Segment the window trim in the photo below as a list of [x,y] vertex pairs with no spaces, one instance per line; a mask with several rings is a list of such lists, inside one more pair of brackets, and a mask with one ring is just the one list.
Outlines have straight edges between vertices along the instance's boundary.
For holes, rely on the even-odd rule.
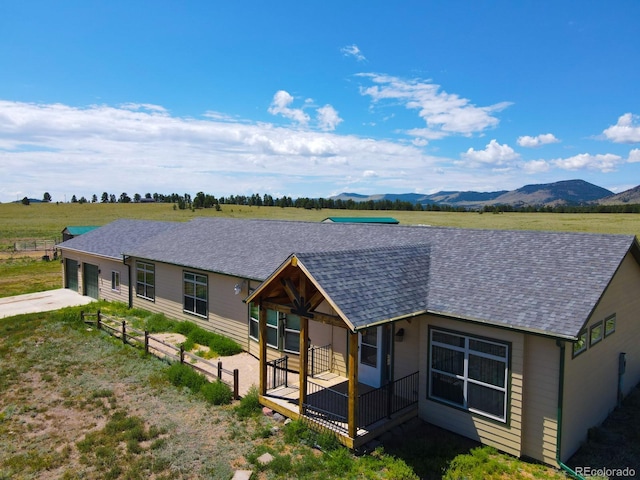
[[[155,264],[148,262],[140,261],[136,261],[136,296],[144,299],[150,301],[155,302]],[[147,273],[153,273],[154,282],[150,284],[147,280]],[[141,270],[144,275],[144,281],[140,282],[138,279],[138,274]],[[148,296],[148,287],[151,287],[153,290],[153,296]],[[143,285],[143,293],[140,293],[139,285]]]
[[[297,350],[286,349],[286,334],[297,334],[298,338],[298,346],[300,330],[287,327],[286,317],[288,314],[267,308],[267,312],[275,312],[277,319],[276,325],[272,325],[267,322],[266,327],[276,331],[277,346],[268,342],[269,336],[267,333],[266,343],[268,347],[276,350],[299,355],[299,346]],[[250,304],[248,313],[249,321],[249,338],[255,341],[259,342],[259,308],[261,307],[256,306],[258,314],[258,319],[251,314],[252,304]],[[252,335],[252,324],[255,325],[256,336]]]
[[[428,364],[427,399],[473,414],[478,415],[501,424],[509,424],[510,418],[510,408],[511,364],[512,342],[466,333],[439,327],[429,326],[428,340],[429,344]],[[484,382],[469,377],[469,355],[486,358],[504,363],[505,370],[504,387]],[[468,384],[483,386],[504,394],[504,408],[502,417],[479,409],[468,406]],[[460,404],[450,400],[436,396],[432,392],[433,384],[432,373],[445,375],[462,381],[463,404]],[[462,376],[433,368],[433,346],[460,352],[464,354]],[[470,340],[477,340],[506,348],[504,357],[472,349],[470,345]],[[464,347],[457,346],[433,341],[433,332],[438,332],[461,337],[464,341]]]
[[[287,320],[288,315],[284,314],[280,318],[279,316],[279,321],[283,321],[282,347],[284,352],[292,353],[298,355],[300,354],[300,347],[299,349],[300,341],[300,330],[289,328]],[[297,346],[297,350],[286,349],[286,341],[287,333],[293,334],[297,334],[297,340],[298,338]],[[298,316],[300,323],[303,320]],[[292,316],[297,316],[296,314]]]
[[[189,315],[195,316],[199,318],[208,319],[209,307],[208,275],[192,271],[183,270],[183,312]],[[204,299],[205,305],[205,313],[201,314],[197,312],[197,301],[203,301],[203,299],[197,296],[197,289],[198,285],[205,287],[206,298]],[[187,295],[185,286],[188,281],[193,284],[194,295]],[[194,310],[193,311],[186,309],[186,300],[188,297],[193,299]],[[187,280],[185,276],[190,275],[194,276],[193,280]],[[198,277],[204,278],[204,281],[198,280]]]
[[[573,342],[572,354],[572,358],[575,358],[587,350],[588,342],[589,338],[588,337],[588,329],[584,328],[579,332],[577,341]],[[582,348],[579,347],[581,341],[582,343]]]
[[[616,329],[616,314],[614,313],[614,314],[610,315],[604,319],[604,338],[607,338],[614,333],[615,333]],[[607,323],[609,322],[612,321],[613,329],[609,332],[607,328]]]
[[120,272],[115,270],[114,269],[111,273],[111,290],[115,292],[119,292],[121,291],[120,284]]
[[[590,348],[601,342],[604,338],[604,325],[602,319],[592,325],[589,329],[589,346]],[[599,328],[600,330],[599,337],[596,338],[594,342],[594,331]]]

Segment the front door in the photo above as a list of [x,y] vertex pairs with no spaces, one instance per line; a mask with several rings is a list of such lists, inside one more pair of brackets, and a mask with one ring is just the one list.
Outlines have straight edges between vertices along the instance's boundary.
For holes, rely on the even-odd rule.
[[380,387],[382,383],[383,361],[383,327],[372,327],[360,332],[359,337],[359,355],[358,378],[359,382],[370,386],[376,388]]
[[65,259],[65,288],[78,292],[78,264],[76,260],[69,259]]
[[85,263],[83,268],[84,272],[83,281],[83,285],[84,295],[97,299],[99,295],[98,282],[98,266],[90,264]]

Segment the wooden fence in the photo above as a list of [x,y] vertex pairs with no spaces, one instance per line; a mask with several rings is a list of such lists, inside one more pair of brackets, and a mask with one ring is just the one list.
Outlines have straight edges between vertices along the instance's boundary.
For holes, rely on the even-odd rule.
[[[217,379],[226,383],[233,389],[234,399],[239,399],[239,369],[230,370],[224,369],[220,359],[216,364],[194,354],[186,351],[182,345],[176,346],[158,337],[152,335],[146,330],[142,331],[127,325],[126,320],[120,320],[104,315],[98,309],[97,313],[89,313],[81,311],[81,320],[88,324],[95,324],[98,330],[103,330],[116,337],[121,339],[123,343],[141,347],[148,354],[152,354],[160,358],[167,358],[188,365],[210,379]],[[191,360],[185,362],[185,358]],[[226,379],[223,375],[230,377]]]

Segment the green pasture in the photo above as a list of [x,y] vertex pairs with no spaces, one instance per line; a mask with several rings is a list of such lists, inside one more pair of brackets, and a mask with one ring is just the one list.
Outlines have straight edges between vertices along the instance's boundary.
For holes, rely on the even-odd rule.
[[23,204],[0,204],[0,250],[5,250],[16,241],[26,239],[60,239],[63,228],[70,225],[103,225],[120,218],[172,221],[187,221],[196,217],[218,217],[279,219],[317,222],[331,216],[393,216],[403,224],[418,224],[467,228],[496,229],[570,231],[640,235],[640,214],[612,214],[528,213],[514,213],[440,212],[341,210],[330,209],[312,210],[290,207],[286,208],[257,206],[223,205],[220,212],[213,209],[179,210],[172,204],[101,204],[57,203],[24,205]]

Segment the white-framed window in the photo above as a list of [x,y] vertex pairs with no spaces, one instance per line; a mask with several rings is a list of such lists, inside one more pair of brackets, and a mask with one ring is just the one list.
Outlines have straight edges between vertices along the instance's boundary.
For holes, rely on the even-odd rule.
[[280,313],[274,310],[268,309],[266,314],[267,322],[267,337],[266,342],[268,346],[276,349],[280,349],[280,344],[279,325]]
[[[268,346],[272,348],[292,353],[299,354],[300,324],[300,317],[292,314],[286,314],[273,310],[267,309],[267,337],[266,341]],[[257,341],[259,340],[259,307],[252,303],[249,307],[249,334],[251,338]]]
[[111,276],[111,290],[119,292],[120,290],[120,272],[116,271],[112,271]]
[[257,341],[259,340],[259,306],[253,303],[250,303],[249,308],[249,334],[251,338]]
[[153,301],[155,300],[155,265],[151,263],[136,261],[136,296]]
[[199,274],[185,271],[183,274],[183,293],[184,301],[183,308],[184,312],[206,318],[207,317],[208,299],[208,279],[206,275]]
[[430,331],[429,398],[503,422],[507,421],[509,364],[510,344],[496,340],[472,336],[457,332],[432,328]]
[[280,318],[283,323],[284,329],[284,337],[283,339],[284,351],[299,354],[300,348],[300,317],[292,314],[285,314],[287,315]]

